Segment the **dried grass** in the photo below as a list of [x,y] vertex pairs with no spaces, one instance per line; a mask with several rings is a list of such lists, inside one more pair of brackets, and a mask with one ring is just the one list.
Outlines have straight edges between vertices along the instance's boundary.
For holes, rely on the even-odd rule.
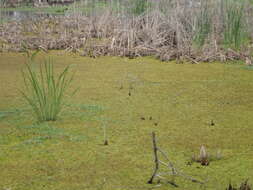
[[[175,1],[177,0],[164,1],[160,0],[153,3],[151,8],[144,13],[137,16],[130,14],[126,11],[117,12],[111,7],[95,12],[91,15],[83,14],[77,12],[69,16],[57,17],[50,17],[20,22],[5,23],[0,28],[1,51],[22,51],[21,44],[25,43],[29,49],[37,49],[40,47],[46,50],[55,49],[65,49],[69,51],[79,52],[82,55],[94,57],[105,55],[112,55],[133,57],[150,55],[155,56],[163,61],[178,60],[187,60],[194,64],[200,61],[213,61],[217,60],[224,61],[229,60],[250,58],[249,49],[245,44],[241,44],[240,48],[236,51],[229,48],[224,48],[222,43],[224,40],[222,34],[225,25],[223,16],[223,11],[216,11],[222,6],[221,2],[217,0],[203,7],[203,2],[189,5],[185,0]],[[206,23],[199,24],[197,21],[200,15],[212,15],[212,21],[208,17],[206,20],[212,23],[212,27],[207,27]],[[250,11],[247,10],[253,6],[244,6],[243,21],[250,22]],[[194,42],[197,36],[201,37],[201,46],[196,47]],[[253,31],[249,25],[247,31]],[[244,51],[246,47],[247,52],[242,54]],[[206,27],[202,29],[198,27]]]

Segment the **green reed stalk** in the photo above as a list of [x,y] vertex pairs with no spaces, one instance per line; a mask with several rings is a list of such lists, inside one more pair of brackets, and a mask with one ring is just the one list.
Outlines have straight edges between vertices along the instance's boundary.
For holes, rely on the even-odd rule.
[[40,64],[39,71],[36,71],[34,67],[34,62],[31,58],[28,63],[26,63],[26,72],[22,72],[25,86],[27,90],[21,92],[23,96],[28,103],[32,107],[33,113],[34,111],[36,117],[39,122],[46,121],[56,121],[61,110],[66,91],[73,79],[73,74],[72,77],[68,77],[70,67],[68,65],[57,77],[55,73],[53,65],[50,60],[46,60]]
[[244,8],[243,3],[237,2],[239,1],[227,0],[226,3],[226,14],[225,18],[224,31],[223,35],[224,37],[224,41],[225,45],[230,46],[237,48],[241,48],[240,47],[245,41],[245,34],[244,19],[243,15],[244,11]]

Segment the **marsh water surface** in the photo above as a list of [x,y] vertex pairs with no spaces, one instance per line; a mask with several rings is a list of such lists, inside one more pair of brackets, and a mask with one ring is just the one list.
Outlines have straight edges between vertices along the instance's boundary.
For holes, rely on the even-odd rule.
[[2,20],[17,21],[26,20],[37,19],[43,17],[47,17],[60,15],[64,15],[64,13],[61,14],[57,13],[49,13],[33,11],[29,11],[15,10],[5,10],[7,11],[2,10],[1,12],[0,10],[0,19]]

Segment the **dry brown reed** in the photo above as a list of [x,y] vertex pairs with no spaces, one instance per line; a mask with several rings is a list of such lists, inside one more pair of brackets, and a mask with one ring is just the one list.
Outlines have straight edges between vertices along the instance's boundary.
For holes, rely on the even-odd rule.
[[[200,61],[213,61],[217,60],[224,61],[229,60],[250,58],[250,52],[252,47],[248,44],[241,44],[240,49],[226,48],[223,45],[224,15],[223,4],[221,0],[216,0],[211,2],[202,0],[197,1],[181,0],[170,0],[166,1],[162,0],[154,1],[150,0],[150,6],[142,13],[138,15],[131,14],[129,7],[119,7],[117,3],[115,9],[115,2],[104,8],[92,10],[92,14],[76,11],[68,16],[48,17],[43,17],[39,19],[5,23],[0,26],[0,51],[22,51],[22,44],[26,44],[29,49],[36,49],[41,48],[45,50],[56,49],[64,49],[67,51],[79,52],[81,55],[95,57],[103,55],[112,55],[133,57],[140,56],[155,56],[164,61],[175,60],[175,59],[197,64]],[[252,22],[250,9],[253,7],[249,4],[243,8],[243,22],[248,24]],[[252,36],[252,25],[247,25],[246,32]],[[118,3],[122,6],[126,6],[126,3]],[[196,39],[201,41],[201,45]]]

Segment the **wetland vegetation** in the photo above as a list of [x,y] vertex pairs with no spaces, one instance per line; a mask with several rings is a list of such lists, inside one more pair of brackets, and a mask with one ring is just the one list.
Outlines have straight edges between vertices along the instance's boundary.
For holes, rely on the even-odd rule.
[[[253,102],[252,29],[252,2],[235,0],[216,1],[132,0],[99,1],[81,0],[70,5],[37,7],[3,7],[0,11],[20,11],[28,16],[21,19],[11,19],[1,13],[0,33],[0,190],[22,190],[27,189],[42,190],[115,190],[179,189],[184,190],[251,190],[253,181]],[[149,180],[157,163],[160,164],[154,179]],[[156,150],[160,154],[156,160]]]

